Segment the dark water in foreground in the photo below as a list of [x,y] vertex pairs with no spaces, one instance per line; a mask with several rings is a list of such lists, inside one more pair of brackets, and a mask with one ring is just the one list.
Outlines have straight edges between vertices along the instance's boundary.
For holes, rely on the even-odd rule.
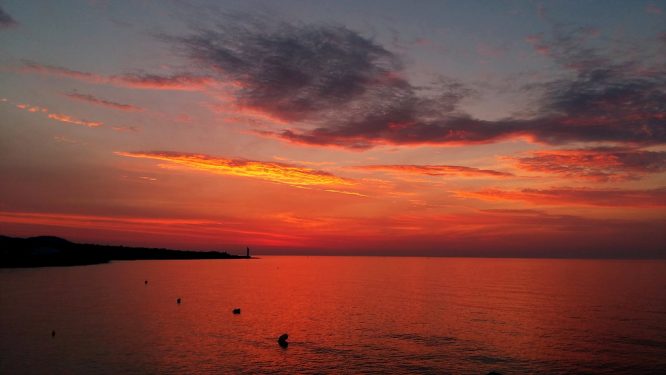
[[[0,374],[37,373],[179,374],[190,373],[428,373],[483,374],[493,370],[508,374],[542,373],[666,373],[666,261],[628,261],[352,257],[267,257],[255,260],[138,261],[79,267],[0,270]],[[288,332],[290,345],[285,351],[276,344],[278,335]],[[230,313],[233,307],[243,308],[241,316]],[[176,305],[176,297],[182,297],[182,305]]]

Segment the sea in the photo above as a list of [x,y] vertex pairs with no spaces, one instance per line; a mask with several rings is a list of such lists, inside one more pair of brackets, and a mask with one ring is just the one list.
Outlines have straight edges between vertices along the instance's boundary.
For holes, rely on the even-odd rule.
[[[257,259],[228,260],[118,261],[100,265],[0,270],[0,374],[487,374],[492,371],[504,374],[666,374],[666,260],[589,260],[387,257],[264,256]],[[278,336],[288,333],[288,347],[278,345]]]

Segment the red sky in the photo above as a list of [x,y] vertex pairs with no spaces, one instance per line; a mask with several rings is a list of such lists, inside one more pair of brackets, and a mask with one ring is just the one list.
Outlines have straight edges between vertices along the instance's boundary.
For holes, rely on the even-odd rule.
[[126,4],[69,1],[43,6],[7,1],[0,10],[0,234],[16,236],[58,235],[75,241],[240,252],[248,245],[260,253],[573,257],[666,257],[666,31],[661,2],[613,4],[591,2],[577,7],[567,3],[542,4],[424,3],[407,11],[403,4],[377,9],[368,3],[336,5],[256,2],[185,5],[177,2]]

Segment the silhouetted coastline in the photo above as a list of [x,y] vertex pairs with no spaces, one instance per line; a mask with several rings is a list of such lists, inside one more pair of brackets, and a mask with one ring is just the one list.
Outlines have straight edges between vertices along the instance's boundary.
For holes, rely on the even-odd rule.
[[99,264],[107,263],[113,260],[173,260],[196,259],[250,259],[250,255],[232,255],[226,252],[210,251],[194,251],[153,248],[101,245],[91,244],[78,244],[59,237],[47,236],[24,238],[17,238],[5,236],[0,236],[0,267],[5,268],[67,266]]

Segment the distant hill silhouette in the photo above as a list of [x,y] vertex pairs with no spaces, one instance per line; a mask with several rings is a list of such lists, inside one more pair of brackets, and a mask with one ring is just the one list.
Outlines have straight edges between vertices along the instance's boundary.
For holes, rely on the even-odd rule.
[[27,238],[17,238],[5,236],[0,236],[0,267],[32,267],[81,265],[107,263],[113,260],[149,260],[204,259],[248,259],[250,256],[243,256],[231,255],[226,252],[209,251],[205,252],[177,250],[158,248],[152,248],[82,244],[74,243],[62,238],[51,236],[43,236]]

